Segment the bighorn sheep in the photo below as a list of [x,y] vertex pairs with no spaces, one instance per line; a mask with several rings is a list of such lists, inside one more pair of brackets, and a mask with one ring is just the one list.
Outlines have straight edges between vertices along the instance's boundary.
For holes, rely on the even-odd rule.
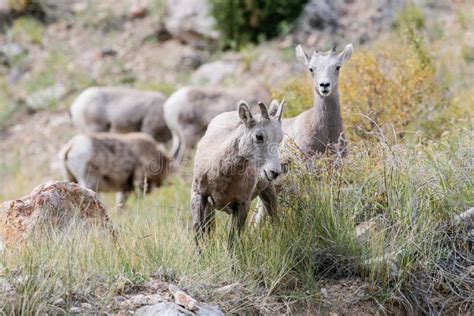
[[180,161],[183,156],[185,148],[192,148],[204,134],[208,125],[214,117],[221,113],[235,110],[234,106],[241,98],[245,96],[250,104],[255,104],[260,101],[268,102],[272,99],[268,89],[259,84],[253,84],[245,87],[236,89],[213,87],[185,87],[178,90],[170,96],[163,106],[163,110],[166,123],[171,130],[173,142],[172,143],[171,155],[175,160]]
[[273,103],[268,112],[263,103],[259,103],[261,115],[254,118],[247,103],[241,100],[238,105],[238,113],[235,111],[223,113],[214,118],[197,147],[191,193],[191,203],[193,222],[197,245],[205,233],[210,234],[214,225],[214,209],[220,209],[232,215],[232,226],[229,236],[229,247],[232,248],[236,232],[239,234],[245,223],[251,200],[258,195],[272,214],[276,213],[276,193],[270,183],[282,172],[281,167],[278,148],[283,137],[281,126],[281,118],[283,103]]
[[[281,146],[282,152],[282,161],[284,164],[289,161],[292,154],[296,151],[303,155],[304,159],[309,160],[319,153],[324,153],[328,148],[344,156],[346,149],[346,143],[343,131],[343,125],[339,101],[338,84],[339,72],[342,64],[352,56],[353,48],[352,44],[348,44],[340,54],[336,54],[336,47],[334,44],[331,50],[325,53],[314,51],[310,61],[306,56],[300,44],[296,48],[296,54],[298,59],[307,66],[312,78],[314,99],[312,108],[302,113],[295,117],[282,120],[282,127],[284,134],[284,139]],[[264,217],[266,212],[264,207],[259,203],[256,211],[253,216],[252,222],[258,224]]]
[[100,192],[118,192],[117,197],[118,208],[121,208],[125,203],[129,193],[135,190],[146,193],[150,192],[152,188],[161,186],[171,169],[171,160],[159,149],[157,144],[151,136],[143,133],[115,134],[109,133],[97,133],[85,135],[78,135],[73,138],[65,145],[60,154],[63,161],[64,170],[67,180],[75,182],[84,187]]
[[82,132],[108,132],[108,131],[120,133],[138,132],[140,131],[148,134],[155,138],[158,142],[168,142],[171,138],[171,134],[164,120],[162,107],[166,99],[164,94],[157,92],[143,91],[122,87],[92,87],[83,91],[75,100],[71,106],[70,111],[73,122]]
[[296,48],[296,52],[297,58],[307,66],[312,78],[314,99],[312,108],[302,113],[295,117],[283,120],[282,127],[285,135],[284,146],[292,142],[305,157],[309,158],[313,157],[316,153],[324,153],[328,147],[335,150],[345,151],[346,144],[343,129],[343,125],[339,101],[338,84],[339,72],[343,63],[351,57],[353,50],[352,44],[348,44],[340,54],[336,54],[336,47],[334,44],[331,50],[325,53],[314,51],[310,61],[306,56],[303,49],[299,44]]

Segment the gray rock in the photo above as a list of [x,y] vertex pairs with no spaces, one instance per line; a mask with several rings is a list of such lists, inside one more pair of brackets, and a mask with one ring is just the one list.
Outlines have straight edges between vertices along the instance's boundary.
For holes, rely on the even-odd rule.
[[29,108],[35,111],[45,109],[52,105],[56,105],[66,94],[66,88],[61,84],[57,84],[55,85],[36,92],[28,96],[26,100],[26,103]]
[[163,316],[170,315],[168,316],[185,315],[193,315],[193,313],[189,312],[175,304],[168,302],[164,302],[153,305],[145,306],[137,310],[134,314],[136,316],[156,316],[158,315]]
[[356,1],[332,0],[310,0],[305,6],[297,22],[294,34],[294,41],[311,45],[316,45],[326,41],[348,41],[362,43],[375,39],[381,33],[392,27],[398,11],[403,7],[405,0],[378,0]]
[[239,69],[240,63],[236,61],[224,60],[219,60],[211,63],[207,63],[199,67],[193,74],[190,81],[194,84],[204,84],[215,85],[221,83],[226,77],[236,73]]
[[136,316],[165,316],[167,315],[172,316],[181,315],[214,316],[224,316],[223,312],[217,307],[206,304],[202,304],[197,311],[194,312],[194,313],[183,308],[176,304],[169,302],[162,302],[157,304],[146,306],[138,309],[134,314]]
[[[8,248],[12,246],[17,248],[29,237],[33,235],[32,233],[51,229],[62,230],[73,222],[80,221],[89,226],[98,226],[104,228],[114,236],[115,233],[107,211],[104,205],[97,197],[96,193],[91,190],[83,188],[74,183],[66,182],[51,181],[40,185],[34,189],[31,193],[21,198],[0,203],[0,237],[3,241],[4,247]],[[26,279],[21,275],[17,280],[19,284]]]
[[7,44],[0,46],[0,52],[2,53],[10,60],[26,52],[26,50],[20,45],[16,43],[7,43]]
[[205,304],[202,304],[199,308],[199,309],[196,313],[196,315],[203,316],[223,316],[224,314],[217,306],[213,306]]
[[219,37],[219,33],[215,28],[215,20],[209,13],[209,5],[208,0],[167,0],[166,3],[164,21],[164,25],[168,32],[174,37],[195,47],[203,48],[216,41]]

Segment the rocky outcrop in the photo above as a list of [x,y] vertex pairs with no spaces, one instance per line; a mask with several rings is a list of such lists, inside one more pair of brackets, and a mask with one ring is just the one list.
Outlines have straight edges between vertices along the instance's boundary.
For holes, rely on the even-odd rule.
[[104,228],[113,235],[114,232],[111,221],[103,204],[92,190],[86,189],[81,187],[76,184],[67,182],[48,182],[38,186],[29,194],[19,199],[5,202],[0,205],[0,248],[7,248],[10,246],[16,246],[27,239],[31,234],[39,229],[50,229],[48,228],[61,229],[67,227],[72,221],[79,221],[89,225],[97,225]]
[[167,0],[166,4],[164,20],[164,27],[172,36],[197,48],[203,48],[214,42],[219,38],[219,34],[215,29],[215,20],[209,13],[209,4],[207,0]]
[[348,40],[354,42],[363,43],[374,39],[381,33],[392,27],[399,9],[403,7],[405,0],[375,0],[361,1],[335,0],[310,0],[306,5],[298,21],[294,36],[295,42],[313,45],[326,41],[337,39],[341,41]]
[[65,86],[61,84],[57,84],[38,91],[30,95],[26,99],[26,103],[29,109],[33,111],[43,110],[51,106],[57,105],[67,94],[67,90]]

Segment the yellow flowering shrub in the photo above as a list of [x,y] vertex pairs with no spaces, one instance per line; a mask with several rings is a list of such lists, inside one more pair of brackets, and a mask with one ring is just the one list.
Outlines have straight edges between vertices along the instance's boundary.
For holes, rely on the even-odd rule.
[[394,127],[397,132],[402,132],[408,130],[410,124],[416,120],[438,102],[440,97],[435,85],[435,73],[432,67],[421,59],[416,51],[405,45],[386,46],[382,49],[368,50],[356,50],[351,60],[343,68],[339,84],[342,112],[345,125],[348,129],[348,134],[362,136],[388,124]]

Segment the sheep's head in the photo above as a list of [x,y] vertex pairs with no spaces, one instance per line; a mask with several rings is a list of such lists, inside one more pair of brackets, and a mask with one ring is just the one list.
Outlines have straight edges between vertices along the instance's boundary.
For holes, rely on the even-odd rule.
[[238,102],[238,111],[240,118],[244,124],[244,132],[239,142],[239,155],[255,162],[259,171],[259,177],[270,181],[276,179],[282,172],[279,156],[279,147],[283,138],[283,134],[281,126],[281,119],[284,101],[280,103],[273,101],[269,109],[261,102],[259,104],[261,114],[253,116],[248,105],[245,101]]
[[353,50],[352,44],[348,44],[340,54],[336,54],[336,46],[333,45],[332,49],[325,53],[322,53],[318,51],[314,51],[310,60],[309,61],[301,45],[296,46],[296,54],[298,59],[307,66],[312,78],[315,91],[323,98],[330,96],[332,92],[337,90],[338,85],[339,71],[343,63],[351,57]]

